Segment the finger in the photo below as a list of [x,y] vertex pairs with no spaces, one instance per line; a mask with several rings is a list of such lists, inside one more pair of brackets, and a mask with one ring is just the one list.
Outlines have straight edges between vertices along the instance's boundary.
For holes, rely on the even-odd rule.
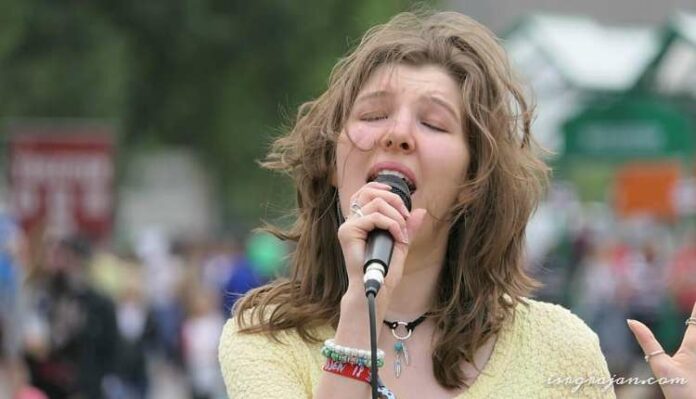
[[[400,196],[390,191],[392,187],[378,183],[372,182],[358,190],[352,197],[352,202],[356,202],[361,206],[363,206],[375,198],[382,198],[396,209],[400,211],[404,217],[408,217],[410,213]],[[376,186],[377,184],[388,187],[387,189],[381,188]]]
[[413,211],[410,218],[407,219],[406,226],[406,232],[409,239],[409,243],[396,243],[394,249],[393,259],[397,261],[401,261],[405,259],[407,255],[409,246],[412,239],[415,235],[422,224],[426,211],[425,209],[419,208]]
[[[648,327],[639,321],[627,319],[629,328],[633,333],[640,346],[645,354],[652,354],[659,351],[663,351],[662,347]],[[666,377],[669,371],[671,357],[665,354],[659,354],[650,357],[648,362],[654,374],[657,378]]]
[[366,185],[375,187],[386,190],[391,190],[391,186],[388,184],[374,181],[366,184]]
[[[696,323],[690,322],[686,327],[686,331],[684,337],[681,347],[687,349],[691,353],[696,354]],[[696,319],[696,302],[692,309],[691,315],[689,320]]]
[[375,198],[367,204],[361,208],[362,211],[365,215],[377,212],[381,213],[397,221],[406,234],[407,236],[406,227],[406,219],[402,213],[387,202],[383,198],[379,197]]
[[390,191],[391,188],[385,189],[374,187],[369,187],[365,187],[360,189],[355,195],[355,197],[360,204],[365,204],[376,198],[383,198],[388,203],[398,210],[406,217],[407,217],[411,214],[400,196]]
[[395,239],[401,242],[407,242],[407,237],[397,221],[379,212],[375,212],[363,216],[363,217],[354,218],[346,222],[345,224],[356,230],[356,236],[362,239],[366,239],[369,232],[378,229],[388,230]]
[[360,192],[365,192],[365,190],[377,190],[382,191],[391,192],[391,188],[388,184],[376,182],[368,182],[354,193],[353,198],[356,199],[362,193]]
[[[407,228],[409,236],[412,239],[415,235],[422,224],[426,211],[425,209],[420,208],[413,210],[410,218],[407,221]],[[408,255],[410,244],[400,243],[395,243],[392,261],[392,265],[403,265]],[[392,267],[386,278],[385,283],[388,286],[394,287],[395,285],[394,281],[400,281],[402,271],[400,268]]]
[[351,196],[350,201],[351,205],[356,204],[361,207],[367,202],[369,201],[369,198],[362,198],[363,201],[361,201],[361,194],[365,194],[366,190],[373,189],[384,191],[390,191],[391,187],[387,184],[375,182],[369,182],[361,187]]

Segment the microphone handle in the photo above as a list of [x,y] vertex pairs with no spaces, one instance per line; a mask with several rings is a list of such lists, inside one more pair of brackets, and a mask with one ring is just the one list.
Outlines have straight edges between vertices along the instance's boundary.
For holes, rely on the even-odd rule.
[[365,272],[369,264],[376,262],[380,264],[384,267],[384,274],[387,274],[392,255],[394,244],[394,239],[389,231],[381,229],[375,229],[369,233],[366,245],[364,272]]
[[394,239],[388,231],[380,229],[375,229],[368,234],[368,238],[366,246],[366,254],[364,268],[364,276],[363,280],[366,292],[366,295],[372,294],[376,296],[383,283],[389,267],[393,250],[394,243]]

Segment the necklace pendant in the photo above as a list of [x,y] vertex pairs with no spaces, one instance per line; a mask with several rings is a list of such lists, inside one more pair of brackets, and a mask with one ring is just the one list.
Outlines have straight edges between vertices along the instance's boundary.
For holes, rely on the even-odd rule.
[[401,360],[401,356],[397,353],[394,365],[394,369],[395,375],[398,379],[400,377],[402,369]]
[[398,340],[394,345],[395,352],[396,356],[395,363],[395,375],[398,379],[401,374],[403,366],[402,363],[402,357],[403,361],[407,366],[410,365],[410,357],[408,356],[408,352],[406,348],[405,342],[402,340]]
[[409,353],[407,349],[406,343],[402,341],[402,352],[405,362],[405,363],[408,367],[411,364],[410,357]]
[[[395,321],[383,320],[383,322],[391,331],[391,333],[396,340],[394,344],[395,355],[394,364],[394,372],[396,377],[399,378],[405,366],[410,366],[411,362],[411,358],[405,342],[409,338],[410,338],[415,328],[426,319],[427,313],[422,315],[417,319],[410,322],[402,321]],[[405,334],[400,334],[399,329],[400,327],[405,330]]]

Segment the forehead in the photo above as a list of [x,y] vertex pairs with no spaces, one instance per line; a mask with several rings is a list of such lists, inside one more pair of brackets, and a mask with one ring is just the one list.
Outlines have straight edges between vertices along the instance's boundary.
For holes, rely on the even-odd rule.
[[434,95],[442,97],[458,107],[461,101],[460,90],[456,82],[443,67],[436,65],[413,66],[400,64],[389,64],[378,67],[371,75],[360,90],[358,97],[365,94],[379,92],[390,95],[413,95],[417,96]]

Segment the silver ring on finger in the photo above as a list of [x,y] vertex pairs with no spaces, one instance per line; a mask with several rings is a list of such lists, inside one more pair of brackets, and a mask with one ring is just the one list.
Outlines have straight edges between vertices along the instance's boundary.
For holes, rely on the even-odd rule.
[[685,321],[685,325],[688,326],[688,325],[692,325],[696,326],[696,317],[690,317]]
[[645,362],[649,362],[649,360],[653,357],[661,354],[665,354],[665,351],[663,350],[659,350],[650,353],[644,356]]
[[357,200],[356,200],[352,202],[350,206],[351,214],[359,217],[365,216],[361,210],[361,206]]

